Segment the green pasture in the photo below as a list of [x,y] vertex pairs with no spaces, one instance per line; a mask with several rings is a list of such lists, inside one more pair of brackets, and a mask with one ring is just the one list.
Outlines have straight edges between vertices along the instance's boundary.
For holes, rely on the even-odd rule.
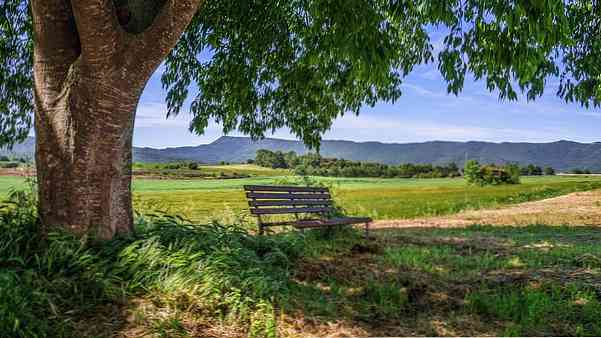
[[[379,219],[395,219],[434,215],[452,214],[466,209],[476,209],[541,199],[578,191],[582,191],[601,188],[601,177],[570,177],[550,176],[548,177],[527,177],[522,179],[522,184],[514,185],[479,187],[467,186],[462,179],[387,179],[365,178],[312,178],[331,187],[337,202],[351,215],[366,215]],[[180,214],[194,221],[203,221],[216,215],[244,213],[247,205],[242,188],[244,184],[289,184],[291,180],[298,183],[299,179],[289,176],[260,176],[242,179],[168,180],[134,179],[133,186],[135,205],[139,211],[161,211]],[[5,195],[13,188],[26,188],[23,177],[3,176],[0,179],[0,196]]]
[[[466,185],[463,179],[382,179],[360,178],[314,178],[332,187],[336,202],[351,215],[367,215],[377,219],[394,219],[455,213],[470,208],[474,209],[535,200],[556,196],[572,192],[601,188],[601,179],[581,177],[538,177],[523,179],[523,183],[519,185],[476,187]],[[167,180],[157,181],[139,179],[134,181],[134,191],[137,205],[145,209],[159,209],[171,213],[179,213],[193,220],[203,220],[228,209],[234,213],[243,212],[247,206],[242,186],[246,184],[286,184],[288,179],[284,177],[256,177],[258,178],[223,180],[195,181]]]
[[184,168],[178,169],[168,169],[165,167],[174,163],[134,163],[133,168],[135,170],[143,170],[149,173],[158,172],[170,172],[175,173],[180,172],[189,174],[194,173],[205,176],[249,176],[253,177],[258,176],[284,176],[290,174],[290,170],[284,169],[275,169],[263,167],[251,164],[210,165],[199,165],[198,168],[193,170]]

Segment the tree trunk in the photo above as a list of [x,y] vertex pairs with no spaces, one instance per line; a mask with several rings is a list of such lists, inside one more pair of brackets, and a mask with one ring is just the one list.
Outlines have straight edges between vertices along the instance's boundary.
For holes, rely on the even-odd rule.
[[174,46],[199,7],[201,0],[156,0],[155,13],[147,20],[149,25],[132,34],[120,23],[113,0],[31,0],[34,38],[34,79],[36,150],[36,161],[38,177],[40,217],[44,228],[64,228],[81,236],[88,235],[101,239],[111,239],[115,234],[130,232],[133,228],[131,187],[132,138],[136,107],[143,89],[151,75]]
[[[79,235],[89,235],[100,238],[111,238],[118,233],[128,233],[132,228],[131,174],[132,140],[135,111],[141,91],[136,88],[127,88],[130,84],[110,76],[91,77],[75,63],[59,95],[36,93],[36,159],[38,178],[41,223],[48,227],[65,227]],[[58,75],[38,70],[40,77],[50,77]]]

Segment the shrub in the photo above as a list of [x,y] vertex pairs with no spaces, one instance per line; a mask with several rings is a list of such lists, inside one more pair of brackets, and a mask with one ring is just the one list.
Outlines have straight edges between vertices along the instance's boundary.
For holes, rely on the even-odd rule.
[[550,167],[545,167],[544,170],[544,175],[551,176],[551,175],[555,175],[555,171],[554,168]]
[[480,166],[478,162],[474,160],[470,160],[465,163],[464,170],[464,175],[465,179],[468,184],[480,184],[481,182],[480,171]]
[[491,165],[481,166],[476,160],[471,160],[466,162],[464,170],[464,175],[467,183],[470,184],[482,186],[489,185],[514,184],[520,184],[520,168],[515,164],[508,164],[503,167],[499,167],[495,165]]

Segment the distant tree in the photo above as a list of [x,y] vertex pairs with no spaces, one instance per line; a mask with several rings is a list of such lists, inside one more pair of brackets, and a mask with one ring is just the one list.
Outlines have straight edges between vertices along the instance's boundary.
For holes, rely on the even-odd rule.
[[465,163],[464,176],[467,183],[470,184],[482,186],[487,185],[514,184],[520,184],[520,170],[518,165],[514,164],[506,164],[503,168],[496,165],[489,165],[481,166],[476,160],[471,160]]
[[296,152],[292,151],[291,151],[284,154],[284,160],[286,164],[286,168],[293,168],[297,166],[299,162]]
[[197,170],[199,167],[198,163],[196,162],[192,162],[188,163],[188,169],[193,170]]
[[544,168],[544,175],[551,176],[556,174],[555,169],[549,166],[548,166]]
[[530,172],[528,166],[522,166],[524,167],[520,167],[520,174],[523,176],[529,176],[530,174]]
[[521,180],[520,178],[521,172],[519,165],[514,163],[509,163],[504,166],[505,171],[508,173],[509,177],[509,182],[507,183],[514,184],[519,184]]
[[464,177],[467,183],[470,184],[481,185],[482,181],[480,173],[480,165],[477,161],[473,160],[469,160],[465,163],[464,168]]
[[254,164],[255,162],[255,160],[253,159],[247,159],[246,162],[248,164]]
[[1,164],[0,165],[3,168],[16,168],[20,165],[16,162],[5,162]]
[[3,155],[4,156],[0,156],[0,162],[9,162],[10,160],[11,159],[7,156]]

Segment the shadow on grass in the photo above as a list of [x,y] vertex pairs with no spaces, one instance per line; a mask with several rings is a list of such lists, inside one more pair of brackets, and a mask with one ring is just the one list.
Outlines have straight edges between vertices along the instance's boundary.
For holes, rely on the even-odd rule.
[[419,228],[377,230],[370,242],[348,233],[332,239],[309,238],[307,255],[301,260],[290,283],[290,295],[283,307],[281,331],[289,334],[378,336],[423,335],[600,335],[601,329],[599,295],[601,291],[601,246],[595,244],[601,237],[601,229],[593,227],[565,227],[537,225],[526,227],[474,226],[462,229]]

